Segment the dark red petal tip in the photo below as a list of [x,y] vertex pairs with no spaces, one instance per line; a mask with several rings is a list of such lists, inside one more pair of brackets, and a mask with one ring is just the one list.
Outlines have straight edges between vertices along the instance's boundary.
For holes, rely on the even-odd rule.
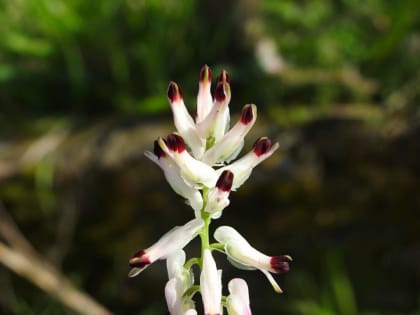
[[215,98],[217,102],[223,102],[226,98],[226,84],[223,82],[218,82],[218,83],[215,90]]
[[219,177],[216,184],[216,187],[221,190],[225,192],[229,192],[231,189],[233,181],[234,174],[230,171],[225,169]]
[[186,146],[183,138],[179,135],[175,133],[173,133],[167,136],[166,143],[167,145],[170,150],[175,152],[182,153],[186,148]]
[[180,88],[175,82],[171,81],[169,84],[167,94],[170,101],[172,103],[176,101],[182,100],[183,98],[182,92]]
[[230,84],[230,76],[226,70],[222,70],[222,71],[217,78],[217,82],[226,82]]
[[145,251],[143,250],[139,250],[139,251],[133,254],[129,260],[129,264],[131,267],[142,268],[150,264],[151,264],[151,262],[149,258],[147,256]]
[[154,142],[154,150],[153,150],[155,155],[159,158],[157,159],[164,158],[166,157],[166,153],[164,152],[159,144],[159,142],[160,141],[156,140]]
[[284,273],[289,271],[290,269],[289,262],[293,261],[292,260],[291,257],[286,255],[281,255],[283,256],[275,256],[271,257],[270,264],[273,270],[277,273]]
[[255,143],[253,147],[253,152],[258,156],[260,156],[270,151],[271,147],[272,147],[272,143],[270,139],[266,137],[260,137]]
[[243,107],[241,115],[241,122],[246,125],[250,123],[254,118],[254,116],[253,105],[249,104],[248,104]]
[[208,65],[205,65],[201,68],[200,73],[200,82],[206,82],[204,81],[211,82],[212,78],[212,71]]

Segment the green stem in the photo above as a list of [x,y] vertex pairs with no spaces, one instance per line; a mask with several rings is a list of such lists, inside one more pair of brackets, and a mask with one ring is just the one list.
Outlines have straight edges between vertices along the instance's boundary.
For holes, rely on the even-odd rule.
[[211,217],[210,214],[204,211],[205,208],[207,203],[207,195],[208,191],[207,189],[203,189],[203,206],[201,210],[201,216],[204,222],[204,225],[202,229],[199,234],[200,235],[201,243],[201,248],[200,267],[201,270],[202,266],[204,254],[205,249],[210,249],[209,234],[209,226],[211,221]]

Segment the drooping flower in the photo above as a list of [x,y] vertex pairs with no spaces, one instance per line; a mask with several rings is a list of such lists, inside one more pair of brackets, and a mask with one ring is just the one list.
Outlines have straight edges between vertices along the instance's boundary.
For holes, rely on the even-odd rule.
[[161,259],[165,259],[172,254],[180,250],[194,238],[199,230],[203,227],[204,223],[202,219],[197,218],[188,222],[182,226],[177,226],[162,236],[155,244],[148,248],[140,250],[133,254],[129,261],[129,263],[132,268],[129,273],[129,277],[133,277],[137,275],[155,261]]
[[221,275],[221,270],[218,272],[216,264],[209,249],[204,250],[203,259],[202,271],[200,277],[200,287],[204,309],[205,315],[220,315],[222,310],[221,305],[222,292]]
[[225,252],[232,264],[236,267],[243,269],[257,269],[263,272],[264,274],[270,282],[276,292],[281,293],[281,289],[270,273],[270,272],[280,274],[289,271],[289,264],[292,260],[290,256],[286,255],[278,256],[268,256],[262,253],[251,246],[244,237],[237,232],[234,228],[227,226],[222,226],[217,228],[214,233],[214,237],[218,242],[224,246]]
[[248,288],[246,281],[242,279],[238,278],[233,278],[235,279],[230,280],[228,284],[229,295],[226,300],[226,304],[229,315],[252,315],[250,307],[249,295]]

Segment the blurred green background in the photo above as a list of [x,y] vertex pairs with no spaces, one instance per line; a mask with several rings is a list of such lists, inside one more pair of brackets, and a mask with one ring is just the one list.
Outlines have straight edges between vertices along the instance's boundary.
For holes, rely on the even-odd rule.
[[[143,157],[143,151],[151,149],[153,140],[172,131],[170,110],[166,97],[167,84],[171,79],[179,83],[192,113],[194,109],[199,69],[207,63],[216,74],[225,68],[232,77],[231,112],[234,120],[244,103],[258,104],[259,119],[245,146],[249,148],[257,137],[267,135],[280,142],[280,152],[255,170],[250,180],[231,196],[231,205],[213,226],[233,225],[256,247],[269,254],[290,254],[294,259],[289,273],[278,277],[285,294],[277,296],[261,273],[235,270],[221,255],[215,257],[224,271],[224,283],[236,275],[249,280],[253,314],[328,315],[420,314],[420,141],[420,2],[416,0],[261,0],[212,1],[172,0],[1,0],[0,7],[0,206],[9,215],[36,250],[75,284],[116,314],[154,315],[166,313],[163,290],[166,282],[165,263],[156,263],[135,279],[127,279],[129,256],[137,249],[149,246],[174,225],[181,225],[194,215],[170,189],[159,169]],[[52,297],[0,264],[0,314],[75,314]],[[186,251],[196,252],[198,244],[194,243]]]

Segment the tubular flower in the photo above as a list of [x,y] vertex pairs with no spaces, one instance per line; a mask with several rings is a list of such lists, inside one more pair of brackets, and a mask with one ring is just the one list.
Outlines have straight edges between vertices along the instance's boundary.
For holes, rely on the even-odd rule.
[[186,311],[191,310],[195,311],[193,302],[189,296],[184,296],[184,293],[194,284],[194,278],[192,272],[184,267],[186,255],[184,251],[181,250],[171,255],[167,258],[168,281],[165,287],[165,295],[170,315],[182,315],[187,314]]
[[129,263],[132,268],[129,273],[129,277],[133,277],[137,275],[155,261],[161,259],[166,259],[167,257],[175,252],[180,250],[194,238],[199,230],[203,227],[204,223],[202,219],[193,219],[184,225],[174,228],[165,234],[152,246],[146,249],[140,250],[133,254],[129,261]]
[[193,152],[195,157],[200,157],[204,151],[204,143],[198,135],[196,127],[194,121],[188,112],[184,103],[183,98],[182,92],[178,85],[174,82],[170,82],[168,89],[168,97],[171,107],[173,113],[174,123],[178,131],[189,145]]
[[164,152],[171,156],[180,169],[180,173],[182,177],[191,187],[198,188],[203,186],[208,187],[213,187],[217,180],[217,173],[212,167],[200,161],[193,158],[186,150],[186,146],[183,138],[179,134],[173,133],[168,136],[165,141],[162,137],[158,141],[160,146]]
[[203,205],[202,195],[199,190],[195,189],[186,183],[184,179],[182,178],[180,172],[180,168],[176,164],[162,149],[159,145],[158,141],[154,141],[154,153],[147,151],[145,152],[145,156],[151,160],[161,168],[167,181],[173,190],[178,194],[187,199],[188,204],[196,211],[200,211]]
[[228,198],[229,196],[233,181],[234,176],[233,173],[226,169],[220,176],[217,182],[215,187],[209,191],[208,196],[208,201],[206,205],[204,210],[208,213],[215,219],[220,217],[224,208],[228,206],[230,202]]
[[238,278],[236,278],[231,280],[228,284],[228,289],[230,294],[227,298],[227,309],[229,315],[252,315],[250,307],[249,295],[248,288],[247,284],[245,280]]
[[234,176],[234,180],[232,186],[232,190],[234,191],[238,188],[248,179],[252,172],[255,166],[256,166],[269,157],[277,150],[279,146],[278,143],[273,144],[269,138],[265,137],[260,137],[255,143],[252,150],[247,154],[241,158],[229,165],[221,168],[216,171],[221,174],[224,170],[228,169],[233,172]]
[[204,309],[205,315],[221,315],[221,300],[222,296],[221,271],[218,271],[216,264],[209,249],[204,250],[202,270],[200,278],[200,286]]
[[211,90],[212,72],[210,68],[205,64],[200,71],[199,88],[197,99],[197,104],[196,123],[199,124],[207,116],[211,109],[213,104],[213,98],[212,100]]
[[211,166],[217,162],[222,162],[226,161],[229,162],[237,156],[242,148],[244,143],[244,138],[254,124],[256,120],[257,114],[257,107],[253,104],[248,104],[243,107],[242,113],[240,119],[230,131],[223,136],[223,138],[207,151],[205,153],[203,157],[203,161]]
[[242,235],[240,235],[234,228],[227,226],[222,226],[217,228],[214,234],[214,238],[221,244],[223,245],[226,254],[233,265],[242,269],[258,269],[263,272],[277,293],[283,292],[269,272],[280,274],[289,271],[289,264],[292,260],[290,256],[286,255],[280,256],[268,256],[260,252],[251,246]]

